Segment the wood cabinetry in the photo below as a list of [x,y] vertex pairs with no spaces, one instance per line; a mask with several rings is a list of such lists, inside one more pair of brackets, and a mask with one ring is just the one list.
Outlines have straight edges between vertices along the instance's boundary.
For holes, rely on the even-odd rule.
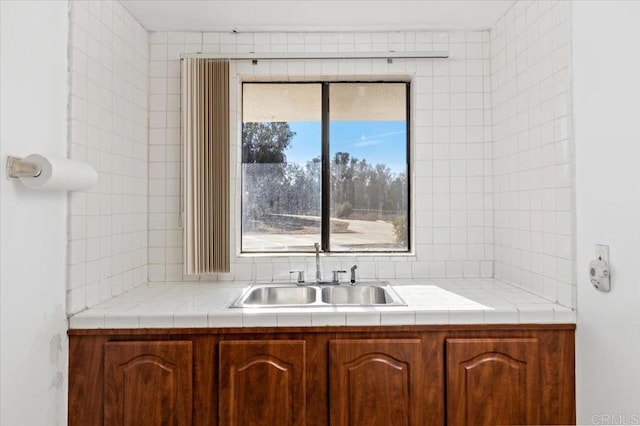
[[451,426],[468,425],[509,425],[540,424],[541,397],[538,342],[537,338],[503,339],[482,338],[484,339],[446,339],[446,360],[447,424]]
[[220,424],[233,426],[246,425],[264,426],[281,425],[304,425],[305,418],[305,341],[272,340],[264,341],[245,341],[224,341],[220,343],[219,378],[219,414]]
[[575,424],[574,353],[574,325],[423,326],[180,329],[69,330],[69,425],[195,425],[199,426],[232,425],[396,425]]
[[421,353],[421,341],[417,339],[363,339],[361,340],[333,340],[329,342],[330,388],[330,414],[331,424],[336,426],[385,425],[419,425],[424,423],[422,417],[423,363]]
[[153,425],[184,426],[191,424],[192,402],[192,351],[191,342],[159,342],[107,342],[104,346],[104,424],[116,426],[133,426],[147,424]]

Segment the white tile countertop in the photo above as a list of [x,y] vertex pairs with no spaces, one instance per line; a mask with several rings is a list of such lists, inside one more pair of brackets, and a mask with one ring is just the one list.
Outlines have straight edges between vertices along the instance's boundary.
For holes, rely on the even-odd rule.
[[450,324],[564,324],[576,322],[576,312],[570,308],[560,305],[496,279],[433,279],[387,280],[406,302],[407,306],[362,307],[228,308],[250,283],[246,282],[199,282],[149,283],[135,288],[123,294],[70,317],[70,329],[190,328],[336,326]]

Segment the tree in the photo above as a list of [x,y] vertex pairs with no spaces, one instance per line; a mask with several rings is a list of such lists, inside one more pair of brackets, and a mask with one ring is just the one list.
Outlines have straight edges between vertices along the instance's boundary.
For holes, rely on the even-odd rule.
[[289,124],[285,122],[249,122],[243,123],[242,136],[242,143],[243,163],[286,163],[286,156],[284,152],[289,145],[291,140],[296,135],[290,128]]
[[285,185],[286,201],[283,213],[312,215],[319,216],[321,207],[320,198],[320,176],[319,159],[308,162],[306,168],[294,163],[288,164],[286,168]]
[[[288,163],[285,152],[295,134],[286,122],[271,122],[267,123],[244,123],[242,131],[243,187],[242,197],[243,231],[280,232],[295,221],[290,215],[306,215],[319,216],[321,208],[321,176],[322,162],[320,157],[314,158],[304,166],[293,163]],[[393,222],[397,242],[406,244],[407,177],[405,173],[396,174],[383,164],[369,164],[366,159],[353,158],[348,152],[336,152],[331,160],[330,166],[331,196],[331,213],[338,217],[365,220],[388,220]]]
[[246,230],[253,230],[262,222],[269,221],[269,214],[280,213],[285,210],[288,203],[288,181],[286,171],[287,167],[285,151],[295,134],[286,122],[255,122],[243,123],[242,135],[242,148],[244,192],[242,194],[242,201],[243,225]]
[[343,203],[352,202],[352,191],[349,190],[353,183],[353,167],[354,163],[357,159],[351,159],[350,154],[345,152],[336,152],[333,161],[331,168],[332,194],[332,202],[335,208]]

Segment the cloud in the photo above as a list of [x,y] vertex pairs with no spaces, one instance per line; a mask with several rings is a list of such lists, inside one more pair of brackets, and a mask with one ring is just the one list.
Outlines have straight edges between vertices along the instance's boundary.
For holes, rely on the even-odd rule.
[[397,131],[381,133],[376,134],[368,136],[363,134],[357,139],[349,139],[336,141],[332,141],[332,144],[336,145],[339,144],[346,144],[353,143],[353,146],[358,147],[363,147],[377,145],[384,142],[383,141],[372,139],[375,138],[384,138],[390,136],[401,134],[405,134],[407,132],[403,130],[401,131]]
[[373,139],[371,141],[365,138],[358,142],[354,143],[353,147],[358,147],[358,148],[362,147],[373,146],[378,145],[382,143],[382,141]]

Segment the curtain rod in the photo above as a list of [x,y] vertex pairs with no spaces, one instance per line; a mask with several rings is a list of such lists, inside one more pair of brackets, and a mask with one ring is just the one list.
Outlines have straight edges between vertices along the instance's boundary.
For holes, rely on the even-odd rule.
[[190,58],[217,59],[242,60],[299,60],[344,59],[385,59],[389,60],[396,59],[445,59],[449,57],[449,51],[435,51],[403,52],[390,51],[386,52],[349,52],[327,53],[323,52],[311,53],[205,53],[201,52],[195,53],[180,54],[181,59]]

